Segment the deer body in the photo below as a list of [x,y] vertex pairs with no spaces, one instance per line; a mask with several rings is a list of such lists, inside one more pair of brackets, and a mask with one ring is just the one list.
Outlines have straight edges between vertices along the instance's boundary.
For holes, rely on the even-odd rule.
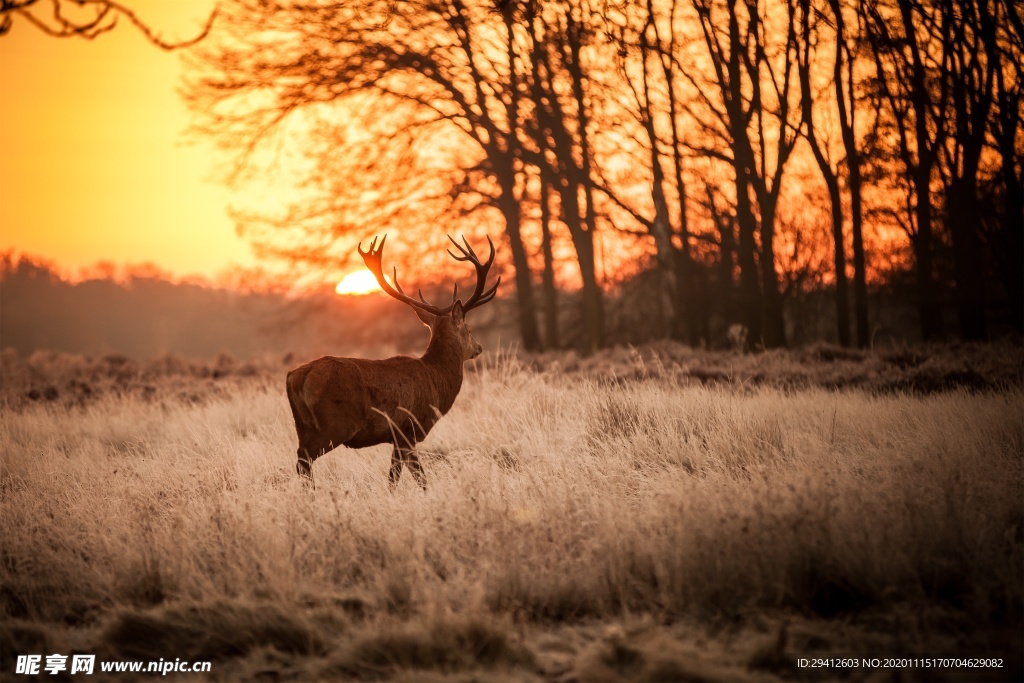
[[473,261],[478,270],[478,288],[465,307],[457,297],[448,308],[440,309],[404,296],[400,287],[393,291],[380,273],[380,250],[373,252],[376,239],[369,252],[360,252],[386,292],[411,305],[430,331],[430,342],[422,358],[400,356],[378,360],[326,356],[301,365],[288,373],[286,387],[298,437],[297,472],[312,480],[312,463],[320,456],[338,447],[361,448],[386,443],[393,443],[389,481],[392,488],[398,483],[403,466],[407,464],[417,482],[425,489],[425,474],[414,449],[416,443],[425,438],[437,420],[451,408],[461,388],[464,362],[479,355],[483,349],[472,337],[469,326],[465,321],[465,310],[492,299],[498,283],[487,292],[483,292],[483,283],[494,254],[492,245],[490,258],[485,265],[480,263],[467,245],[466,259]]

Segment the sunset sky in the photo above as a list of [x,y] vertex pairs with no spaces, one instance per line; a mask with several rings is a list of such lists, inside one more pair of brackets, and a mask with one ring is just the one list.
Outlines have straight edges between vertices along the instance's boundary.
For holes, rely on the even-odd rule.
[[[0,249],[47,258],[68,274],[102,260],[120,265],[151,262],[177,276],[196,275],[211,277],[234,265],[252,266],[255,262],[247,243],[236,235],[226,210],[233,194],[216,180],[218,158],[207,142],[190,142],[184,133],[190,117],[178,93],[183,66],[179,53],[163,51],[147,42],[127,21],[93,41],[51,38],[15,15],[10,33],[0,39]],[[199,33],[214,3],[210,0],[137,0],[130,5],[165,40],[184,40]]]

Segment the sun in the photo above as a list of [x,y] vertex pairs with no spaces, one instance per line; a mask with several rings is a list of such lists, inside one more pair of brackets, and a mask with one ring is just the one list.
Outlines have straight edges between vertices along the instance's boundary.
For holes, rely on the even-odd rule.
[[347,274],[336,286],[336,293],[340,295],[363,295],[372,293],[379,290],[379,286],[373,274],[368,270],[364,269]]

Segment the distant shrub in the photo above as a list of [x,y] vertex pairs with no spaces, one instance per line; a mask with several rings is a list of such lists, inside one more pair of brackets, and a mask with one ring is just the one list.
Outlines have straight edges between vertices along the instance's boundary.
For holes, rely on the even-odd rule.
[[513,644],[507,633],[492,621],[476,617],[450,618],[431,620],[416,625],[379,627],[376,631],[357,638],[323,673],[373,679],[395,675],[407,670],[434,670],[450,672],[501,667],[534,668],[534,657],[528,650]]
[[104,632],[103,642],[122,657],[153,660],[178,657],[185,659],[210,661],[242,656],[259,647],[272,647],[282,652],[297,654],[314,654],[324,651],[324,642],[312,626],[290,611],[286,611],[275,605],[221,601],[207,604],[177,606],[149,612],[125,612],[117,615]]

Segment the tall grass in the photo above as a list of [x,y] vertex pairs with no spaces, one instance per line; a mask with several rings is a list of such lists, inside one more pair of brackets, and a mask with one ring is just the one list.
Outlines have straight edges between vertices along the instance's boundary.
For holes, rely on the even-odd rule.
[[[471,373],[454,408],[421,446],[430,486],[426,494],[405,477],[394,495],[387,491],[388,447],[330,453],[315,463],[316,490],[301,487],[294,473],[295,438],[283,391],[260,384],[202,405],[107,395],[79,409],[40,404],[4,416],[0,429],[0,592],[7,650],[77,631],[95,647],[137,657],[273,658],[268,652],[317,659],[320,675],[376,677],[411,668],[512,667],[537,673],[537,641],[513,637],[518,630],[646,618],[658,623],[724,624],[778,612],[814,619],[849,618],[904,609],[920,617],[942,612],[984,629],[1020,629],[1024,599],[1024,427],[1021,390],[983,394],[956,392],[923,397],[803,390],[677,386],[670,380],[609,383],[529,371],[505,357]],[[613,647],[593,661],[621,656]]]

